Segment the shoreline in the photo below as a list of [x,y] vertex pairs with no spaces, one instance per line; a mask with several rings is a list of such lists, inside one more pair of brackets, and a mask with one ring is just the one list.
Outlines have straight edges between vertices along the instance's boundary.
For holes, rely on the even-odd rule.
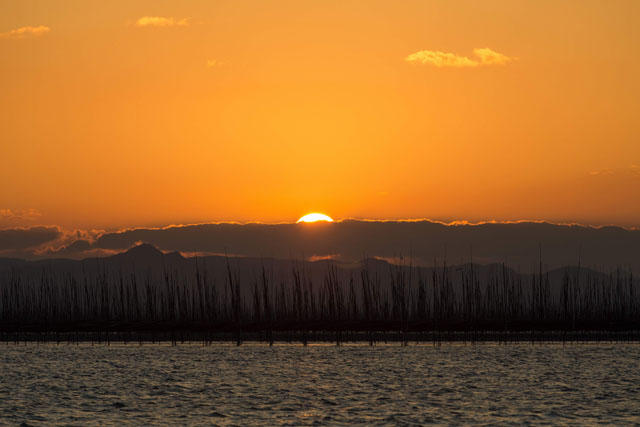
[[231,332],[196,331],[178,330],[168,331],[129,331],[107,332],[103,331],[63,332],[48,331],[34,332],[0,332],[0,343],[21,345],[29,343],[68,344],[88,343],[102,345],[119,344],[134,345],[168,343],[172,345],[185,344],[213,345],[220,344],[239,346],[246,344],[261,344],[268,346],[287,344],[297,344],[303,346],[318,344],[338,346],[353,344],[360,344],[374,346],[389,344],[403,346],[426,344],[438,345],[450,343],[465,344],[488,343],[505,344],[538,344],[553,343],[562,344],[595,343],[640,343],[640,330],[626,331],[522,331],[515,332],[479,331],[470,332],[450,331],[409,332],[405,333],[397,331],[274,331],[269,335],[265,332],[243,332],[239,335]]

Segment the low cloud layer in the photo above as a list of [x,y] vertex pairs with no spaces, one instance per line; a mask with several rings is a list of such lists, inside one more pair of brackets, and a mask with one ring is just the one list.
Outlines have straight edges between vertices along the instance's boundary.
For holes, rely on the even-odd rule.
[[50,243],[60,238],[62,233],[58,227],[52,227],[37,226],[28,228],[13,228],[0,230],[0,254],[4,251],[20,252],[25,249],[35,249],[45,244]]
[[55,228],[42,228],[2,230],[0,236],[4,257],[11,253],[27,258],[60,257],[78,258],[111,254],[124,251],[140,243],[149,243],[166,252],[176,251],[186,254],[227,254],[235,256],[288,259],[324,259],[331,257],[344,262],[356,262],[365,258],[397,259],[410,257],[416,265],[431,266],[436,258],[441,262],[445,257],[451,265],[472,260],[479,263],[505,262],[528,271],[537,266],[541,253],[543,263],[553,267],[578,264],[602,268],[630,267],[635,271],[640,271],[640,230],[628,230],[616,227],[590,227],[533,222],[466,224],[446,224],[428,221],[368,221],[346,220],[332,223],[298,224],[205,224],[178,226],[157,229],[143,228],[95,234],[77,231],[64,233]]
[[138,19],[135,24],[138,27],[165,27],[188,26],[189,24],[189,18],[176,19],[172,17],[149,16],[145,16]]
[[50,32],[50,28],[46,26],[26,26],[11,30],[6,32],[0,33],[0,39],[21,39],[41,36],[49,32]]
[[505,65],[515,59],[495,51],[489,48],[477,48],[473,50],[474,59],[468,57],[446,52],[427,50],[418,51],[406,57],[405,60],[410,63],[435,66],[440,68],[445,67],[451,67],[460,68],[499,65]]

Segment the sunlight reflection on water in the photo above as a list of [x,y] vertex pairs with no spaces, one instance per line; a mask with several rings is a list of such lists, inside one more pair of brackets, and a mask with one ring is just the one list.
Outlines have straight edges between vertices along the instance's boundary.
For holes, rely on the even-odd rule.
[[9,424],[46,425],[55,423],[80,425],[95,424],[265,424],[423,424],[427,423],[520,424],[615,424],[640,422],[640,344],[510,345],[485,344],[473,346],[447,344],[437,347],[426,345],[404,347],[349,345],[342,346],[248,345],[237,347],[226,345],[201,346],[196,344],[173,347],[166,345],[113,345],[109,346],[33,344],[19,346],[2,344],[0,348],[0,421]]

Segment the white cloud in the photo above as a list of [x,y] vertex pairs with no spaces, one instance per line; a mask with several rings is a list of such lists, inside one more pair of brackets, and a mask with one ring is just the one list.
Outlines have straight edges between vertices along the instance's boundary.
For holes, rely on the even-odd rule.
[[37,37],[45,34],[49,32],[50,28],[46,26],[28,26],[22,27],[8,31],[9,32],[0,33],[0,38],[5,39],[20,39],[33,37]]
[[138,19],[135,25],[139,27],[166,27],[185,26],[189,26],[189,18],[175,19],[172,17],[145,16]]
[[472,51],[476,59],[472,59],[468,57],[446,52],[427,50],[418,51],[404,58],[408,62],[418,64],[430,65],[442,68],[443,67],[465,68],[495,65],[504,65],[516,59],[497,52],[489,48],[477,48]]
[[489,48],[477,48],[473,50],[474,55],[479,58],[480,65],[503,65],[508,63],[514,60],[516,58],[512,58],[500,53],[496,52]]
[[406,57],[405,60],[412,63],[426,64],[438,67],[474,67],[478,65],[478,63],[466,57],[456,55],[452,53],[447,53],[439,51],[422,50]]

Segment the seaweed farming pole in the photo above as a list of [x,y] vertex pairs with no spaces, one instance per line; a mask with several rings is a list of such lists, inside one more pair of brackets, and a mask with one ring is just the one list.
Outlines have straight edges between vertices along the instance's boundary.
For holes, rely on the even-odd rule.
[[[411,285],[407,283],[407,275],[404,263],[400,265],[392,265],[390,268],[390,279],[392,294],[392,315],[394,321],[399,321],[400,340],[403,346],[407,344],[408,314],[408,289]],[[411,272],[411,264],[409,268]]]
[[240,346],[242,342],[241,319],[241,304],[240,283],[238,271],[233,272],[229,261],[229,257],[225,256],[227,272],[228,274],[228,284],[233,320],[236,332],[236,345]]
[[[293,294],[294,306],[294,317],[296,324],[301,325],[308,317],[307,311],[308,307],[305,303],[306,299],[306,294],[303,290],[305,277],[303,273],[302,278],[301,277],[300,272],[296,264],[292,262],[292,274],[294,290]],[[303,346],[307,346],[307,331],[304,325],[301,332],[301,339]]]
[[369,344],[370,346],[374,346],[374,333],[372,329],[373,315],[373,301],[371,280],[366,260],[362,262],[360,274],[361,275],[362,293],[362,299],[365,325],[366,325]]
[[379,337],[407,344],[411,337],[433,339],[434,343],[451,339],[470,338],[474,341],[493,337],[501,340],[520,339],[525,335],[533,342],[548,337],[571,340],[598,331],[598,337],[618,337],[624,330],[637,338],[640,313],[636,279],[631,272],[621,270],[606,272],[584,268],[580,261],[577,266],[565,266],[560,275],[550,275],[540,256],[531,274],[521,274],[503,264],[489,270],[472,263],[456,267],[435,259],[430,279],[409,263],[391,265],[383,285],[376,269],[363,260],[359,277],[347,277],[335,263],[330,263],[315,285],[303,266],[295,265],[285,278],[274,278],[274,272],[264,265],[249,287],[241,282],[243,271],[228,256],[220,269],[226,283],[219,290],[207,278],[206,268],[196,260],[192,277],[167,268],[154,275],[139,268],[128,274],[102,268],[92,273],[85,271],[76,275],[45,270],[38,276],[21,275],[16,269],[0,274],[0,337],[19,340],[79,340],[92,338],[107,343],[123,336],[130,342],[135,334],[151,340],[170,339],[175,343],[190,339],[202,330],[209,342],[215,335],[242,345],[243,340],[261,337],[272,345],[276,339],[299,340],[304,344],[317,337],[340,344],[355,338],[375,345]]
[[342,339],[342,326],[344,307],[343,294],[341,284],[338,275],[337,268],[333,262],[330,262],[328,266],[328,270],[325,277],[325,287],[327,294],[329,311],[328,316],[329,323],[332,323],[335,330],[336,345],[340,347]]
[[265,318],[267,327],[267,338],[270,346],[273,346],[273,332],[272,313],[270,297],[269,286],[269,279],[267,276],[264,264],[262,264],[262,270],[261,279],[263,299],[264,309]]

